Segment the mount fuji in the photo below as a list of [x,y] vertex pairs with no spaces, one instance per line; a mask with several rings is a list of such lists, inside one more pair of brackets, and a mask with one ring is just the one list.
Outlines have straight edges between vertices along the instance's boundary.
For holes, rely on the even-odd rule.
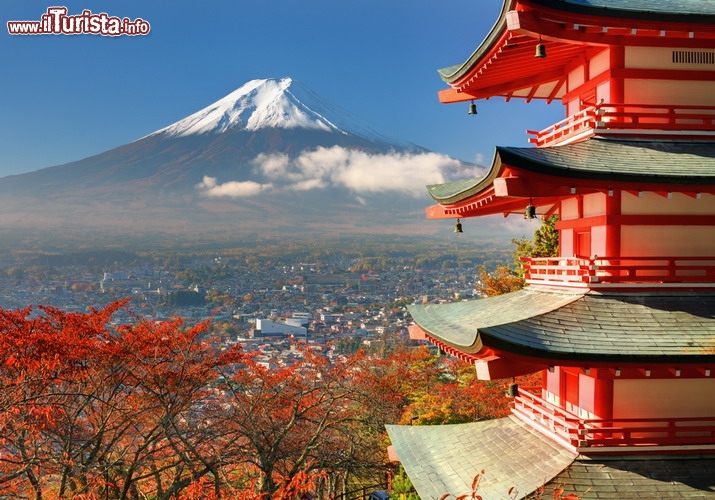
[[182,137],[209,133],[218,134],[232,130],[257,131],[263,129],[305,129],[329,132],[341,135],[358,137],[403,148],[413,148],[417,146],[386,137],[360,121],[343,109],[323,99],[306,87],[290,78],[284,78],[279,80],[267,79],[250,81],[211,105],[175,123],[157,131],[149,136],[162,135],[166,137]]
[[422,234],[425,230],[424,207],[430,204],[424,185],[477,175],[474,166],[399,140],[388,137],[289,78],[252,80],[210,105],[174,123],[130,143],[78,161],[0,179],[0,238],[28,238],[29,234],[69,238],[95,238],[166,237],[226,240],[271,232],[276,235],[336,232],[340,234],[389,233]]

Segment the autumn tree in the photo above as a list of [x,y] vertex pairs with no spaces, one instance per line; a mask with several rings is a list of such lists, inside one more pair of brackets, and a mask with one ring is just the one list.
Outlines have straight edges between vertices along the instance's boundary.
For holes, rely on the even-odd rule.
[[359,357],[347,358],[331,362],[323,355],[296,345],[293,365],[267,368],[251,356],[246,356],[242,361],[242,369],[226,377],[219,387],[224,394],[222,422],[230,441],[229,453],[245,461],[243,470],[250,472],[241,479],[245,482],[255,479],[256,494],[272,496],[284,484],[288,484],[303,473],[307,478],[328,477],[349,466],[356,460],[353,439],[356,425],[354,395],[349,382],[353,376]]
[[493,272],[489,272],[483,265],[479,269],[479,283],[478,288],[480,292],[487,296],[491,296],[500,295],[516,291],[524,287],[525,283],[524,278],[517,273],[514,269],[506,266],[498,266]]
[[0,311],[0,352],[5,360],[0,370],[1,395],[0,408],[0,490],[6,496],[41,498],[65,497],[102,492],[106,498],[126,498],[149,494],[159,498],[169,498],[204,474],[218,477],[218,442],[208,439],[201,424],[200,405],[210,394],[210,383],[218,377],[217,366],[233,362],[233,353],[218,354],[200,337],[206,328],[205,324],[182,330],[180,323],[141,323],[113,330],[107,327],[111,316],[125,302],[117,302],[100,311],[85,313],[66,313],[50,307],[40,307],[38,316],[29,308],[17,311]]
[[[383,382],[371,381],[375,389],[389,384],[390,397],[402,399],[394,402],[398,417],[393,422],[408,425],[432,425],[461,423],[502,417],[509,414],[510,400],[506,395],[508,381],[479,381],[473,364],[451,357],[433,353],[424,347],[394,353],[388,360],[396,369],[382,371]],[[538,385],[537,380],[532,377],[523,377],[518,380],[526,385]],[[387,392],[384,388],[379,394]]]
[[241,353],[234,348],[219,352],[205,335],[209,325],[206,321],[190,328],[184,328],[181,320],[160,323],[141,321],[137,326],[120,326],[115,342],[115,353],[122,369],[130,374],[127,381],[137,417],[134,439],[123,455],[122,498],[127,495],[132,484],[141,483],[144,491],[151,482],[150,493],[158,498],[171,498],[194,482],[205,476],[213,478],[215,491],[220,492],[220,469],[226,461],[221,429],[213,428],[205,410],[214,403],[215,395],[213,385],[225,369],[241,359]]
[[102,397],[93,384],[90,389],[86,382],[94,380],[93,361],[108,340],[107,323],[122,303],[115,303],[100,311],[92,311],[86,314],[66,313],[51,307],[39,307],[40,314],[34,314],[31,308],[14,311],[0,310],[0,353],[5,361],[0,369],[0,491],[40,499],[50,485],[59,495],[70,489],[81,489],[91,482],[90,474],[76,475],[74,464],[80,453],[84,456],[97,449],[98,434],[87,421],[90,404]]

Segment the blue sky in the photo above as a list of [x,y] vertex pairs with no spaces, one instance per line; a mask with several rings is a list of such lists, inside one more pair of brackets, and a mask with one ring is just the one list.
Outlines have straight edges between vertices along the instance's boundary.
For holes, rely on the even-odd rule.
[[[210,104],[252,79],[289,76],[386,133],[462,160],[490,164],[495,145],[528,146],[525,129],[541,129],[564,117],[562,105],[498,100],[478,101],[478,116],[467,115],[467,104],[440,105],[436,93],[445,86],[435,70],[464,61],[491,28],[501,7],[501,0],[455,0],[448,2],[393,0],[228,0],[149,2],[136,0],[43,2],[35,0],[3,0],[0,11],[3,23],[0,45],[2,68],[0,80],[0,176],[25,172],[84,158],[127,143],[170,124]],[[85,35],[14,36],[7,33],[6,21],[39,21],[50,6],[65,6],[71,16],[86,10],[134,20],[140,17],[152,26],[149,35],[112,37]]]

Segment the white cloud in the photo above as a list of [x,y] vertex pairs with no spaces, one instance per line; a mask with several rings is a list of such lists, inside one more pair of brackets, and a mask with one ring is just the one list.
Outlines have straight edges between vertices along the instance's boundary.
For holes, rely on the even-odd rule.
[[288,187],[289,190],[298,191],[306,191],[314,189],[324,189],[329,186],[321,179],[306,179],[297,182],[293,184]]
[[274,154],[270,155],[263,153],[261,153],[252,161],[264,175],[269,178],[279,179],[284,177],[287,173],[290,162],[289,156],[285,154]]
[[373,193],[396,192],[417,197],[425,196],[427,185],[445,182],[444,172],[455,169],[461,165],[459,161],[437,153],[399,153],[373,154],[336,146],[328,148],[320,147],[314,150],[306,151],[293,160],[284,154],[261,154],[253,160],[254,172],[271,182],[266,184],[249,181],[234,181],[218,184],[216,179],[207,177],[197,188],[209,196],[223,196],[234,197],[254,195],[268,190],[301,191],[339,187],[347,188],[358,196]]
[[230,181],[219,185],[216,178],[205,176],[202,182],[197,185],[197,189],[204,194],[210,197],[245,197],[254,196],[262,192],[270,190],[274,187],[270,184],[260,184],[253,181]]

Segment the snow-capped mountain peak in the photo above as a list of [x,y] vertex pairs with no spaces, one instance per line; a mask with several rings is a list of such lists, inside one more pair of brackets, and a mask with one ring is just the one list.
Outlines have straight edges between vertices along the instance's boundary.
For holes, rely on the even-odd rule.
[[280,128],[287,129],[298,128],[315,129],[344,134],[352,134],[384,141],[385,136],[360,123],[357,119],[338,106],[328,102],[302,85],[287,77],[279,79],[260,79],[249,81],[223,98],[177,122],[155,132],[151,135],[161,134],[171,137],[181,137],[198,134],[210,134],[221,133],[231,129],[251,131],[267,128]]

